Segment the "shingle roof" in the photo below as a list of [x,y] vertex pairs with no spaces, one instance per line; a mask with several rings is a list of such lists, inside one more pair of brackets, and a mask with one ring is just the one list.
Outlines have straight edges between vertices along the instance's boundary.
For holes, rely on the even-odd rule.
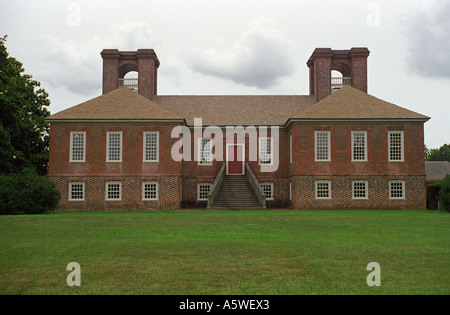
[[188,125],[194,125],[194,118],[202,118],[202,125],[231,126],[243,125],[241,126],[284,125],[288,119],[298,112],[307,108],[312,105],[315,96],[289,96],[283,95],[279,96],[238,96],[227,95],[223,96],[156,96],[155,102],[185,118]]
[[425,164],[426,181],[430,182],[443,180],[446,176],[448,174],[450,174],[450,162],[446,161],[426,161]]
[[183,120],[183,118],[164,107],[159,105],[131,90],[126,87],[122,87],[111,92],[70,108],[57,113],[48,117],[47,120],[51,122],[59,120],[149,120]]
[[342,89],[338,90],[310,107],[297,113],[291,118],[304,119],[411,119],[428,120],[428,117],[406,109],[396,105],[379,99],[349,86],[344,86]]

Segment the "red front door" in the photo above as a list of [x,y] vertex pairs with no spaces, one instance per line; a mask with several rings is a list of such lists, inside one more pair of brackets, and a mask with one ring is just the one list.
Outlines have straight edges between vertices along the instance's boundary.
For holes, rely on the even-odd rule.
[[239,145],[232,145],[228,146],[228,161],[227,159],[228,167],[228,174],[231,175],[235,175],[239,174],[240,175],[244,174],[243,152],[243,146]]

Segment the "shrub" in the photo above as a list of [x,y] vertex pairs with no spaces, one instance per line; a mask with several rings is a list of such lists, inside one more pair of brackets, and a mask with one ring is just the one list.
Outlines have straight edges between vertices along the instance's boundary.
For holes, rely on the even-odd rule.
[[17,175],[6,175],[0,176],[0,214],[18,214],[22,213],[29,214],[45,213],[55,209],[60,199],[60,195],[52,181],[46,177],[37,175],[34,171],[26,170]]
[[446,211],[450,211],[450,175],[447,175],[443,181],[441,181],[441,188],[439,194],[439,199],[443,207]]

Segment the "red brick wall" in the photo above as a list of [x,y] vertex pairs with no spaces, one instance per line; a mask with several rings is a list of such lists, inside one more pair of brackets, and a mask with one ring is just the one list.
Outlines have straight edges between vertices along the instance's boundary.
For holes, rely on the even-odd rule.
[[[50,153],[49,176],[56,183],[61,195],[60,209],[79,208],[100,209],[179,209],[181,201],[181,163],[173,161],[171,157],[171,150],[175,139],[171,139],[171,131],[174,125],[104,124],[52,124],[50,132]],[[123,131],[123,139],[122,162],[106,162],[106,131]],[[71,131],[86,131],[86,162],[69,162],[70,142],[70,135]],[[159,131],[159,162],[143,162],[143,131]],[[142,201],[142,181],[159,181],[159,201]],[[117,181],[122,182],[122,201],[105,201],[105,185],[106,181]],[[86,191],[86,202],[68,201],[69,182],[84,182]]]

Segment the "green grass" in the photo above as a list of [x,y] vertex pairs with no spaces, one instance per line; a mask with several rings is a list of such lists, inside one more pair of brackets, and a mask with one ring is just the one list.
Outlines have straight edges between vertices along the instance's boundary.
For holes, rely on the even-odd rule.
[[[227,294],[276,294],[450,294],[450,214],[441,212],[418,211],[175,211],[171,212],[83,212],[20,216],[0,216],[0,294]],[[81,287],[69,287],[66,283],[68,262],[78,262],[81,267]],[[378,262],[381,267],[381,287],[369,287],[365,281],[370,272],[365,269],[370,262]]]

